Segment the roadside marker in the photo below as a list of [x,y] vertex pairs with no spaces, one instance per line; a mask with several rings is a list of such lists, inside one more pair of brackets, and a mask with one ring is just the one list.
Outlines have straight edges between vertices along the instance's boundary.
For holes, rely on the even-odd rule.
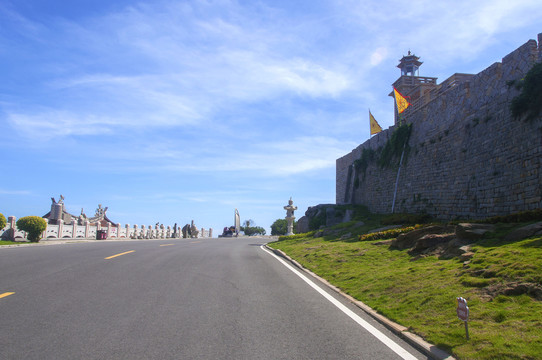
[[130,253],[135,252],[135,250],[131,250],[133,251],[129,251],[122,253],[118,254],[104,258],[105,259],[110,259],[120,256]]
[[13,294],[15,294],[15,292],[5,292],[7,293],[0,294],[0,298],[3,298],[9,296]]

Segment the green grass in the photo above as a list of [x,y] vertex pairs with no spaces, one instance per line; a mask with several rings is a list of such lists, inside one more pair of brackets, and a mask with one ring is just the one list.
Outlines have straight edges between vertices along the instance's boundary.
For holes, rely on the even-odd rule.
[[16,242],[8,241],[0,240],[0,246],[3,245],[14,245],[19,243]]
[[[369,241],[360,242],[355,239],[337,240],[342,233],[349,231],[344,225],[338,228],[336,237],[315,238],[311,237],[287,239],[272,243],[271,247],[282,250],[304,266],[390,319],[408,328],[430,342],[452,353],[460,359],[542,359],[542,302],[527,295],[489,297],[486,287],[514,281],[542,284],[542,237],[536,237],[513,243],[507,243],[500,239],[512,227],[508,223],[488,238],[477,243],[473,248],[475,255],[467,268],[456,258],[442,261],[435,256],[414,258],[405,250],[390,249],[389,245],[378,245]],[[470,310],[469,330],[470,340],[466,340],[464,325],[456,316],[456,299],[459,295],[467,299]]]

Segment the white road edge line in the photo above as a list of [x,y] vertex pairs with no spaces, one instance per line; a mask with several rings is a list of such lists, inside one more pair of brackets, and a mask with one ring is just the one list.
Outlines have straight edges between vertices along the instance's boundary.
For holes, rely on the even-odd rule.
[[325,298],[351,318],[353,320],[365,329],[402,358],[406,360],[416,360],[416,358],[407,351],[392,340],[352,311],[310,280],[304,275],[284,260],[272,252],[268,250],[262,244],[261,249],[274,257],[308,284]]

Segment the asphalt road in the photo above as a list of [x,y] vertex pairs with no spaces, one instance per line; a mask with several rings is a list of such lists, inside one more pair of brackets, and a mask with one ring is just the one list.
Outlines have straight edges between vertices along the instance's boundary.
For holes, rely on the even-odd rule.
[[[326,292],[328,299],[274,256],[260,247],[266,239],[252,238],[148,240],[85,243],[7,248],[0,249],[0,359],[312,359],[378,359],[427,358],[330,290]],[[361,318],[376,329],[368,331],[345,310]]]

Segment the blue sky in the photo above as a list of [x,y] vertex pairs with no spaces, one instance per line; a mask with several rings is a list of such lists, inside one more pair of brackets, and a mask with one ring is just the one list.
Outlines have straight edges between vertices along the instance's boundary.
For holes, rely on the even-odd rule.
[[249,219],[268,230],[273,221],[286,215],[283,207],[292,196],[299,219],[310,205],[335,202],[335,161],[369,138],[368,108],[384,129],[393,124],[393,100],[388,96],[393,82],[399,77],[398,60],[410,50],[421,58],[420,76],[438,76],[440,82],[455,73],[478,73],[542,31],[542,4],[541,0],[367,1],[334,0],[310,1],[274,1],[186,0],[118,1],[5,0],[0,3],[0,114],[2,169],[0,180],[0,212],[7,216],[43,215],[50,209],[50,198],[64,195],[68,212],[93,215],[98,203],[109,207],[108,217],[122,224],[187,224],[193,219],[198,227],[213,228],[216,236],[224,226],[232,225],[235,207],[243,220]]

